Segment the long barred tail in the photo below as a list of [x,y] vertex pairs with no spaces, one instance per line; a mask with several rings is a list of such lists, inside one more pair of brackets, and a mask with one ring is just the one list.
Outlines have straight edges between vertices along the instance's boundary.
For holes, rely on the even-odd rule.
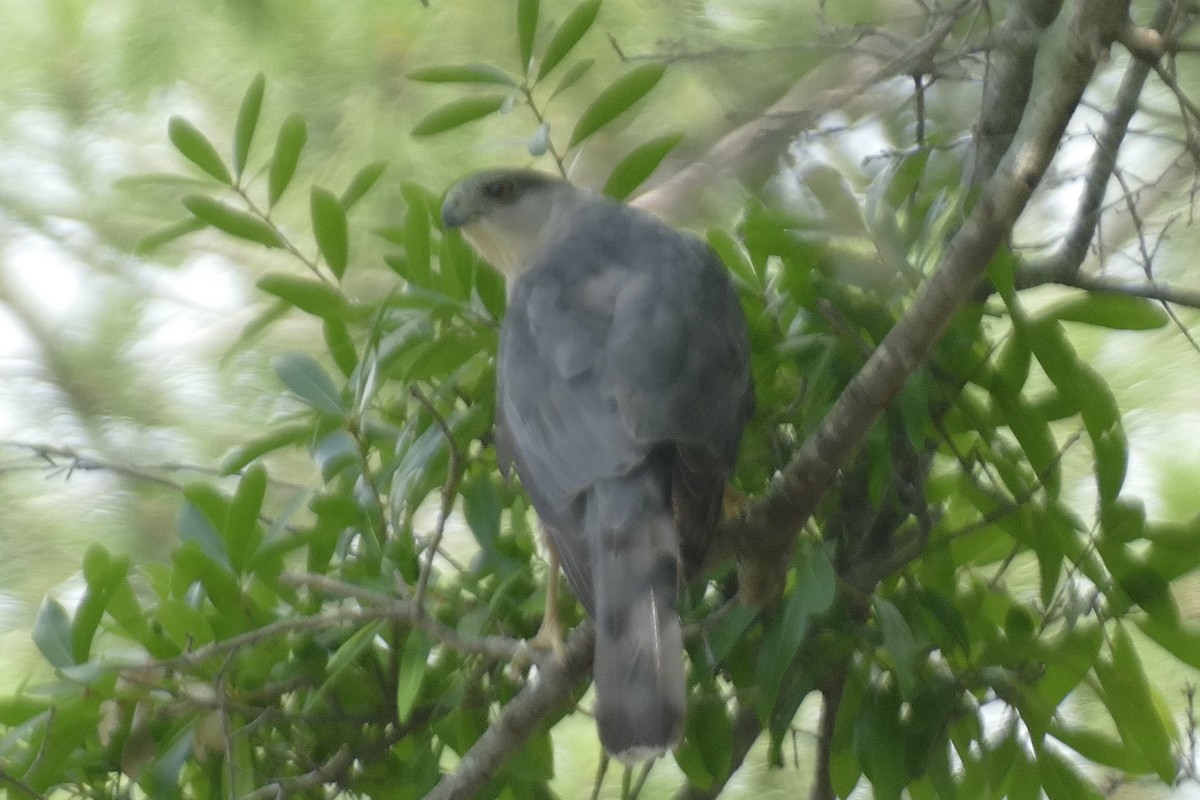
[[680,561],[679,543],[662,465],[651,461],[626,476],[595,483],[589,496],[585,525],[591,556],[597,637],[594,657],[595,713],[601,742],[609,755],[628,765],[661,755],[680,741],[686,712],[686,688],[681,630],[677,604]]

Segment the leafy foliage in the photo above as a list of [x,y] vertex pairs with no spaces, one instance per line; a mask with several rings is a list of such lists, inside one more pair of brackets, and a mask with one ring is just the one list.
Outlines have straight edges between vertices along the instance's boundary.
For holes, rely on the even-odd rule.
[[[365,164],[342,194],[310,187],[311,240],[297,240],[270,216],[292,183],[308,136],[304,118],[287,116],[263,171],[250,169],[267,86],[260,74],[241,100],[230,165],[192,122],[172,117],[168,135],[180,154],[211,179],[213,190],[180,198],[190,217],[143,240],[147,250],[206,227],[291,255],[303,273],[269,272],[257,284],[280,312],[319,320],[324,350],[277,355],[273,364],[280,386],[298,401],[290,415],[227,454],[220,467],[229,480],[196,483],[183,492],[178,546],[168,563],[135,564],[94,544],[83,561],[86,590],[73,610],[47,599],[32,634],[58,680],[0,700],[0,764],[31,792],[118,797],[130,781],[154,797],[245,796],[273,786],[286,794],[338,789],[371,797],[421,797],[476,743],[525,681],[508,663],[538,626],[546,586],[527,500],[499,475],[491,442],[494,352],[505,287],[455,233],[441,229],[436,192],[405,182],[403,222],[371,234],[387,242],[392,292],[364,299],[346,286],[363,265],[352,211],[384,175],[384,164]],[[735,724],[744,708],[767,735],[767,758],[782,767],[799,707],[813,692],[835,699],[826,761],[839,797],[867,780],[876,797],[1098,797],[1097,769],[1175,781],[1182,734],[1160,688],[1148,681],[1131,633],[1136,629],[1185,663],[1200,667],[1200,634],[1182,621],[1171,584],[1200,565],[1200,528],[1152,521],[1124,485],[1130,455],[1120,410],[1103,376],[1078,356],[1068,325],[1151,331],[1167,321],[1149,300],[1088,296],[1030,310],[1013,286],[1014,253],[1005,250],[990,267],[997,295],[964,311],[870,436],[793,549],[786,586],[775,607],[759,612],[736,604],[734,566],[720,565],[684,611],[701,634],[690,639],[691,698],[686,737],[674,758],[693,787],[719,790],[737,765]],[[707,237],[733,274],[751,326],[759,406],[734,484],[748,496],[765,492],[891,326],[968,204],[958,169],[923,147],[895,161],[862,190],[835,174],[811,175],[819,212],[810,219],[754,199],[735,230],[716,228]],[[413,71],[414,81],[508,88],[509,94],[466,95],[417,121],[412,135],[435,135],[523,103],[555,163],[646,97],[667,72],[660,62],[631,68],[596,95],[559,149],[545,107],[596,63],[575,55],[601,11],[600,0],[584,0],[549,32],[539,29],[539,3],[521,0],[516,18],[516,68],[452,64]],[[554,772],[550,728],[539,727],[494,779],[487,796],[543,798]],[[628,198],[681,141],[671,134],[637,145],[610,172],[605,192]],[[844,280],[841,267],[862,252],[888,255],[912,273],[884,288]],[[1085,444],[1090,450],[1095,511],[1081,510],[1064,485],[1063,456]],[[302,490],[271,482],[270,458],[283,449],[306,451],[319,481]],[[1081,725],[1057,711],[1075,691],[1095,696],[1109,715],[1103,728]],[[457,519],[469,540],[441,549]],[[581,611],[563,597],[562,617],[578,622]],[[562,64],[562,77],[546,98],[544,80]],[[984,718],[988,705],[1006,710],[999,725]]]

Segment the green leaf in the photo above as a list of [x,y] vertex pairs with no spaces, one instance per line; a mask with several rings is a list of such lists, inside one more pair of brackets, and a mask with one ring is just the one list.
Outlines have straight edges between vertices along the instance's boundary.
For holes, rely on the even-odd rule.
[[401,189],[408,203],[405,217],[403,234],[407,267],[403,275],[410,284],[426,288],[433,288],[431,253],[431,219],[427,202],[422,192],[412,185],[407,184]]
[[223,524],[229,513],[229,499],[208,483],[196,483],[185,487],[184,496],[186,501],[181,508],[178,518],[178,526],[181,539],[195,543],[208,560],[225,568],[229,569],[229,559],[225,541],[218,526]]
[[365,166],[357,172],[341,196],[340,203],[347,213],[374,186],[388,166],[387,162],[381,161],[376,161]]
[[408,73],[407,77],[411,80],[433,83],[501,84],[516,87],[520,85],[520,79],[505,70],[490,64],[482,63],[463,65],[438,65],[421,68]]
[[423,680],[428,668],[428,659],[432,646],[431,642],[420,630],[409,630],[400,659],[396,696],[397,720],[402,723],[406,721],[418,698]]
[[272,362],[273,368],[283,384],[309,406],[319,411],[339,415],[344,414],[345,408],[338,390],[329,376],[316,360],[307,354],[297,353],[288,353],[277,356]]
[[323,318],[343,318],[348,314],[349,310],[346,300],[337,289],[322,281],[283,273],[269,273],[256,281],[256,286],[266,292],[280,298],[295,307],[310,314]]
[[221,532],[224,538],[231,565],[236,575],[240,574],[255,552],[262,538],[262,530],[258,521],[267,486],[267,474],[261,465],[254,465],[241,478],[229,507]]
[[735,278],[735,283],[739,281],[746,286],[755,289],[761,288],[758,278],[741,241],[733,236],[730,232],[722,228],[715,227],[708,230],[707,238],[708,243]]
[[83,563],[83,572],[87,587],[76,609],[72,623],[72,651],[74,663],[82,664],[90,658],[92,642],[110,600],[118,585],[124,581],[129,567],[128,557],[113,558],[102,545],[92,544],[86,552]]
[[352,436],[345,429],[336,429],[316,443],[312,449],[313,459],[320,469],[323,480],[328,483],[344,472],[355,469],[355,475],[362,473],[359,465],[361,456],[357,444]]
[[1177,659],[1194,668],[1200,669],[1200,630],[1181,627],[1178,623],[1173,624],[1154,617],[1146,617],[1137,620],[1138,626],[1144,634]]
[[58,600],[48,596],[43,600],[36,617],[32,633],[33,641],[46,660],[57,669],[62,669],[76,665],[73,655],[71,626],[67,611]]
[[1174,781],[1177,768],[1172,747],[1172,738],[1154,700],[1139,657],[1124,626],[1117,624],[1110,638],[1113,660],[1098,659],[1093,667],[1104,693],[1104,701],[1127,747],[1136,748],[1145,755],[1161,779],[1168,784]]
[[884,645],[891,657],[897,682],[903,697],[911,700],[916,687],[915,660],[916,656],[916,642],[907,622],[897,607],[889,601],[881,597],[876,597],[874,601],[876,615],[883,637]]
[[232,185],[232,179],[228,169],[211,143],[191,122],[180,116],[172,116],[169,121],[168,130],[170,140],[181,154],[205,172],[223,184]]
[[274,207],[288,187],[294,175],[302,151],[307,139],[307,127],[303,116],[298,113],[293,113],[287,117],[281,125],[268,175],[268,202],[270,207]]
[[1048,317],[1062,321],[1074,322],[1118,330],[1148,330],[1160,328],[1168,324],[1169,318],[1165,311],[1155,302],[1142,298],[1113,293],[1092,292],[1071,298],[1051,306],[1043,312]]
[[207,227],[207,223],[195,217],[190,217],[160,229],[139,239],[134,246],[134,253],[141,256],[146,256],[151,254],[161,247],[183,236]]
[[344,680],[342,673],[354,663],[364,651],[368,649],[377,635],[383,630],[387,623],[380,620],[367,623],[348,637],[330,657],[325,669],[326,679],[316,692],[311,693],[303,709],[304,713],[310,713],[327,691]]
[[239,178],[243,172],[258,122],[265,90],[265,75],[260,71],[251,82],[244,95],[239,111],[235,127],[233,158],[234,171]]
[[547,104],[560,94],[573,86],[588,72],[595,62],[594,58],[588,57],[576,63],[563,75],[558,84],[548,98]]
[[692,698],[688,705],[686,724],[687,741],[694,747],[704,764],[706,772],[722,783],[729,774],[732,761],[732,727],[725,701],[717,694],[704,694]]
[[521,69],[528,70],[531,61],[534,41],[536,36],[539,14],[539,0],[518,0],[517,19],[518,43]]
[[1052,736],[1091,762],[1114,768],[1126,773],[1135,774],[1144,774],[1154,772],[1149,763],[1138,750],[1126,746],[1120,740],[1090,729],[1072,727],[1057,721],[1053,721],[1048,732]]
[[683,134],[669,134],[652,140],[636,148],[624,157],[613,169],[603,189],[603,194],[622,200],[627,197],[651,175],[670,151],[676,147],[683,138]]
[[895,686],[872,687],[865,698],[854,724],[854,740],[858,758],[864,773],[872,783],[873,797],[877,800],[900,800],[900,794],[909,777],[906,766],[908,738],[904,734],[900,718],[901,699]]
[[899,208],[916,189],[930,155],[930,150],[922,149],[905,157],[890,170],[890,178],[883,196],[886,203],[892,209]]
[[1048,800],[1104,800],[1105,795],[1097,786],[1081,774],[1074,765],[1052,748],[1042,748],[1038,753],[1038,775],[1043,789]]
[[278,248],[284,246],[275,230],[264,220],[204,195],[193,194],[184,197],[182,203],[197,219],[235,237],[258,243],[270,248]]
[[539,81],[551,72],[574,47],[590,28],[596,19],[601,4],[600,0],[584,0],[573,9],[554,32],[542,56],[537,76]]
[[323,333],[328,351],[339,369],[348,378],[358,364],[358,357],[357,350],[348,328],[344,322],[335,318],[325,318],[323,322]]
[[661,80],[666,68],[665,64],[655,63],[636,67],[626,73],[601,92],[585,110],[576,124],[569,141],[568,148],[572,148],[612,121],[630,108],[642,98]]
[[780,612],[766,623],[756,669],[756,679],[760,690],[759,707],[760,716],[765,719],[773,706],[783,680],[803,641],[812,617],[825,611],[833,599],[835,587],[833,568],[822,546],[804,540],[797,546],[797,558],[802,561],[795,570],[795,580]]
[[411,131],[411,135],[420,137],[439,133],[455,128],[496,112],[502,107],[506,99],[505,95],[487,95],[462,98],[451,102],[432,111],[420,119]]
[[993,401],[1000,410],[1005,422],[1017,440],[1036,474],[1052,497],[1057,497],[1061,486],[1061,473],[1056,442],[1048,422],[1034,406],[1027,402],[1025,396],[1017,392],[1011,393],[1006,386],[994,386]]
[[336,196],[322,187],[313,186],[311,192],[311,216],[318,247],[334,275],[340,280],[344,274],[348,261],[348,250],[349,244],[346,214]]

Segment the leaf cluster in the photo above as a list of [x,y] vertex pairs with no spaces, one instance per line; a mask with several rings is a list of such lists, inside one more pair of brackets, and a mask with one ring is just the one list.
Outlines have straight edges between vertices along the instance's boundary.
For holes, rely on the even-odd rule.
[[[388,228],[358,231],[352,211],[386,173],[383,163],[366,164],[340,193],[312,185],[304,240],[277,224],[272,213],[293,184],[308,140],[303,117],[286,116],[259,171],[252,171],[267,87],[260,74],[243,95],[228,160],[189,120],[172,118],[169,139],[213,189],[180,198],[188,217],[142,241],[144,253],[205,228],[289,255],[297,269],[267,272],[257,283],[269,306],[251,326],[256,332],[291,314],[318,321],[324,338],[317,351],[279,353],[272,364],[292,411],[223,459],[224,479],[190,485],[180,501],[178,546],[168,563],[136,564],[95,544],[84,557],[85,592],[73,609],[48,598],[33,633],[57,680],[0,699],[0,761],[4,776],[28,794],[179,797],[336,792],[382,798],[424,797],[478,742],[526,681],[511,663],[536,629],[547,592],[528,502],[498,471],[492,444],[495,345],[505,286],[438,217],[440,195],[412,182],[402,182],[403,216]],[[1112,389],[1071,344],[1076,326],[1149,331],[1166,323],[1158,307],[1136,298],[1083,295],[1031,312],[1013,286],[1014,253],[1005,250],[989,268],[996,295],[960,313],[933,355],[900,393],[792,549],[787,579],[774,607],[758,611],[738,604],[736,567],[723,563],[688,593],[690,700],[685,741],[673,756],[694,789],[718,793],[746,754],[744,713],[765,736],[767,760],[782,768],[802,702],[819,692],[832,722],[817,751],[839,797],[866,781],[878,798],[1100,797],[1100,771],[1175,781],[1182,734],[1161,689],[1148,681],[1134,639],[1147,636],[1181,662],[1200,668],[1200,632],[1181,619],[1171,585],[1200,566],[1200,529],[1150,520],[1125,485],[1130,449]],[[731,272],[750,324],[759,410],[748,432],[734,486],[746,496],[764,494],[898,317],[969,204],[960,172],[921,147],[897,156],[861,190],[833,172],[814,184],[815,214],[751,200],[735,228],[715,227],[706,237]],[[586,0],[545,30],[536,0],[517,3],[515,71],[489,65],[428,66],[410,78],[498,91],[463,96],[416,122],[412,134],[427,137],[522,104],[531,112],[530,152],[562,159],[646,97],[666,73],[662,63],[637,66],[612,79],[575,121],[565,145],[555,140],[546,108],[596,63],[575,54],[601,12],[600,0]],[[492,774],[486,797],[545,798],[555,771],[551,735],[564,709],[522,731],[522,745]],[[640,144],[611,169],[605,192],[627,198],[682,139],[673,135]],[[366,236],[383,241],[394,291],[365,299],[346,288]],[[1071,447],[1087,447],[1094,509],[1081,508],[1067,485],[1062,456]],[[272,481],[272,456],[284,449],[306,453],[315,477],[307,488]],[[1097,697],[1107,716],[1102,725],[1077,723],[1059,710],[1074,692]],[[867,285],[845,280],[847,263],[893,268],[894,279]],[[577,622],[583,612],[563,596],[559,616]]]

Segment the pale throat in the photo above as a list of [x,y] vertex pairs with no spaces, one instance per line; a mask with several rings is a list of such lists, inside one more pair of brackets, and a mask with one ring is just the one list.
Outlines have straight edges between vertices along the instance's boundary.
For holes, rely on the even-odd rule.
[[486,214],[463,226],[462,233],[470,245],[490,264],[504,275],[507,281],[514,281],[530,268],[555,242],[569,227],[567,220],[579,201],[576,193],[559,192],[527,199],[515,209],[509,209],[499,220],[496,214]]
[[485,260],[504,275],[507,280],[514,280],[528,269],[534,256],[541,248],[543,236],[531,235],[526,232],[502,226],[485,217],[463,226],[462,231],[467,241],[479,254]]

